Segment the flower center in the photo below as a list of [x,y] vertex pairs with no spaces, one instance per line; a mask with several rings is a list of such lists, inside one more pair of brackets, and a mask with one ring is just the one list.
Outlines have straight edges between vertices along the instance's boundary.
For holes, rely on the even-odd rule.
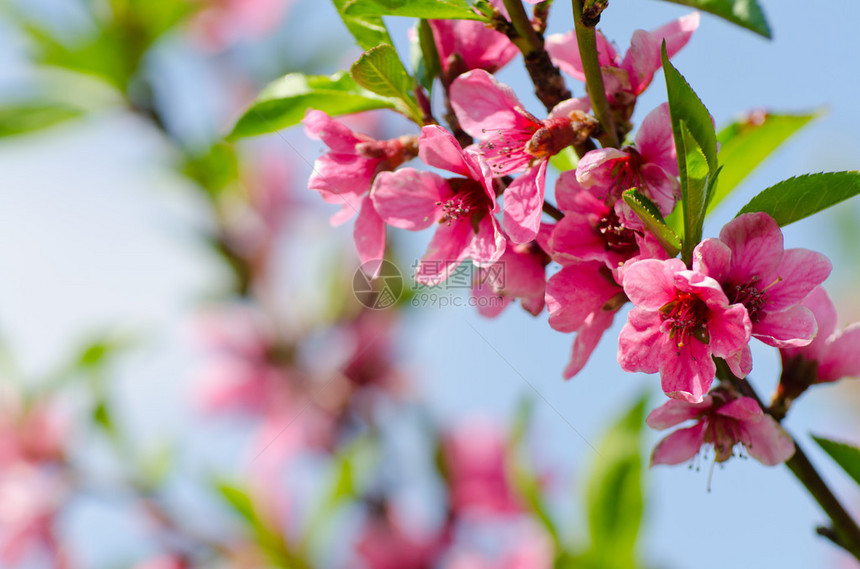
[[616,186],[622,192],[632,188],[636,188],[646,194],[647,185],[641,175],[642,157],[634,147],[627,147],[622,150],[627,154],[627,158],[618,159],[613,167],[612,175],[616,182]]
[[623,255],[627,255],[631,256],[638,252],[638,245],[636,242],[636,235],[635,231],[624,226],[613,208],[606,215],[598,221],[596,228],[604,240],[605,246],[607,251],[614,251]]
[[750,320],[754,323],[760,322],[760,313],[769,302],[769,297],[766,290],[760,290],[754,285],[758,279],[754,278],[747,282],[739,285],[728,285],[724,286],[724,291],[732,304],[739,303],[743,305],[747,310]]
[[709,309],[705,303],[692,293],[678,291],[674,300],[660,308],[664,322],[668,327],[668,332],[670,336],[676,343],[679,348],[690,342],[691,337],[705,344],[709,343],[708,323]]
[[454,194],[445,201],[438,201],[434,204],[442,209],[443,215],[439,222],[449,225],[465,217],[480,219],[489,209],[489,199],[480,183],[475,181],[461,178],[447,180]]

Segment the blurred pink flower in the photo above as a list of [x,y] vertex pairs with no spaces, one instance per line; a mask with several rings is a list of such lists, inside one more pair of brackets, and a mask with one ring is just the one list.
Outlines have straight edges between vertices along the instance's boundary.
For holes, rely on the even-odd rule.
[[[483,22],[464,20],[428,20],[435,41],[445,79],[449,81],[460,74],[473,69],[482,69],[492,73],[505,66],[519,51],[506,35],[491,29]],[[501,0],[489,0],[506,18],[507,12]]]
[[283,20],[293,0],[203,0],[204,7],[195,17],[192,22],[192,31],[203,47],[215,51],[222,50],[243,39],[249,38],[254,39],[273,31]]
[[191,566],[188,561],[181,557],[176,555],[165,555],[150,559],[137,564],[132,569],[190,569]]
[[680,259],[659,260],[647,259],[633,263],[625,272],[623,289],[635,307],[629,313],[627,322],[619,335],[618,361],[624,371],[652,373],[660,371],[663,391],[670,397],[696,403],[700,402],[713,381],[716,369],[712,356],[724,358],[734,374],[744,378],[750,371],[752,364],[748,343],[752,326],[746,310],[741,304],[730,304],[718,282],[696,271],[688,270]]
[[822,287],[817,287],[803,300],[802,305],[812,311],[818,324],[818,333],[811,343],[803,347],[787,346],[780,348],[784,374],[793,374],[804,380],[808,384],[819,382],[831,382],[846,377],[860,377],[860,323],[853,323],[843,330],[837,330],[837,314],[834,304]]
[[450,534],[447,526],[438,532],[425,535],[413,535],[404,526],[404,522],[389,512],[372,515],[361,529],[356,546],[356,551],[366,569],[430,569],[436,566],[437,560],[450,543]]
[[503,432],[493,424],[473,420],[463,424],[445,434],[442,443],[446,472],[450,487],[451,508],[458,514],[469,513],[494,517],[503,514],[521,513],[523,506],[513,487],[508,470],[508,442]]
[[493,555],[489,555],[475,551],[461,549],[453,553],[447,562],[443,565],[444,569],[552,569],[555,556],[555,551],[551,538],[530,520],[517,525],[515,537],[511,540],[506,540]]
[[651,464],[678,464],[693,459],[703,445],[714,445],[715,462],[723,462],[733,456],[733,447],[739,443],[745,447],[749,455],[765,465],[775,465],[790,459],[795,450],[793,441],[782,429],[773,417],[764,413],[755,400],[745,397],[739,397],[725,389],[716,389],[707,395],[698,403],[671,399],[648,415],[647,424],[652,428],[663,430],[691,420],[695,421],[694,425],[676,431],[659,442],[652,454]]
[[777,347],[806,346],[816,335],[817,326],[812,311],[801,304],[808,294],[825,280],[832,270],[832,264],[824,255],[804,249],[783,250],[783,235],[777,223],[767,213],[749,213],[737,217],[724,226],[718,239],[707,239],[698,245],[694,252],[693,269],[717,280],[731,303],[741,303],[746,309],[752,324],[752,335],[769,345]]

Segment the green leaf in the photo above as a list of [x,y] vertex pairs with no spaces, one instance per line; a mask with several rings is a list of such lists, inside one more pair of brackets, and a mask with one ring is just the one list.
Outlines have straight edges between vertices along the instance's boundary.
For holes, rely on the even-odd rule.
[[408,74],[396,51],[392,46],[383,44],[366,51],[351,67],[350,73],[357,84],[379,95],[400,100],[406,107],[407,113],[420,124],[421,120],[421,115],[415,103],[413,92],[416,86],[415,80]]
[[643,485],[644,465],[640,450],[645,414],[645,398],[640,398],[631,409],[614,424],[598,447],[599,456],[588,480],[586,501],[591,540],[591,547],[585,556],[586,562],[583,566],[599,567],[603,569],[626,569],[640,565],[636,561],[636,544],[642,522],[644,507]]
[[840,442],[821,437],[812,436],[815,442],[860,486],[860,449],[847,443]]
[[475,12],[467,1],[463,0],[347,0],[344,9],[344,13],[353,16],[384,16],[388,15],[432,19],[459,19],[488,21],[485,17]]
[[80,110],[64,104],[49,102],[42,102],[0,107],[0,137],[17,135],[34,132],[80,117],[84,113]]
[[708,213],[721,202],[762,162],[793,134],[817,117],[818,113],[790,115],[782,115],[766,113],[755,113],[743,119],[732,123],[720,131],[717,136],[720,146],[718,158],[722,168],[718,187],[708,207]]
[[417,29],[417,39],[411,44],[412,68],[416,78],[419,83],[428,93],[432,93],[432,87],[435,79],[439,74],[441,70],[441,64],[432,31],[427,20],[421,19],[418,24]]
[[769,39],[772,38],[771,30],[760,6],[756,0],[664,0],[666,1],[690,7],[713,14],[739,26],[743,27]]
[[719,168],[717,157],[717,140],[709,112],[685,79],[669,62],[664,41],[662,48],[662,61],[667,88],[668,101],[679,169],[684,226],[684,237],[681,250],[683,260],[689,264],[693,248],[701,241],[702,225],[708,201],[713,192]]
[[681,240],[673,230],[668,226],[656,205],[644,195],[640,193],[637,189],[633,188],[628,190],[623,193],[624,202],[634,211],[645,224],[648,229],[655,235],[669,255],[673,257],[680,251],[681,245]]
[[345,14],[344,10],[347,0],[332,0],[337,11],[348,30],[362,49],[366,50],[381,44],[385,44],[392,45],[392,41],[385,25],[381,17],[377,16],[371,16],[353,15]]
[[752,212],[765,212],[775,219],[779,226],[784,226],[823,210],[860,193],[860,171],[845,171],[842,172],[809,174],[791,178],[778,183],[762,191],[740,210],[737,215]]
[[313,108],[334,116],[382,108],[396,108],[398,105],[396,101],[377,95],[361,87],[346,73],[340,72],[330,76],[310,76],[299,73],[291,73],[269,84],[253,102],[249,108],[237,122],[227,139],[232,139],[274,132],[299,123],[304,116],[307,109]]
[[557,169],[559,172],[563,172],[576,169],[579,159],[572,147],[568,146],[561,151],[550,158],[550,165]]

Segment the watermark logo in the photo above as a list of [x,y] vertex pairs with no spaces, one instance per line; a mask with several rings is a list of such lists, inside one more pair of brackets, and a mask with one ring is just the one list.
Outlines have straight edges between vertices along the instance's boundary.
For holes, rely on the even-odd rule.
[[368,308],[378,310],[389,308],[399,300],[403,292],[403,278],[401,272],[395,264],[385,259],[381,260],[374,260],[363,263],[356,271],[353,278],[353,291],[356,298],[362,305]]

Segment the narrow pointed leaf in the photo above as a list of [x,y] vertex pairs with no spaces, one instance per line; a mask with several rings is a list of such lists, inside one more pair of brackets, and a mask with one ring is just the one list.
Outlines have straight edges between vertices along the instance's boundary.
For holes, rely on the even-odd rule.
[[639,217],[650,231],[655,235],[669,255],[673,257],[681,250],[681,240],[675,233],[666,223],[656,205],[644,195],[634,188],[626,191],[623,194],[624,201]]
[[813,436],[814,441],[860,486],[860,449],[847,443],[840,442],[821,437]]
[[416,41],[411,45],[412,53],[412,68],[417,81],[421,84],[428,93],[432,93],[432,87],[435,79],[439,74],[441,69],[441,65],[435,42],[429,24],[426,19],[421,19],[418,24],[417,28]]
[[291,73],[273,82],[265,88],[235,125],[228,139],[232,139],[274,132],[299,123],[309,107],[320,110],[334,116],[382,108],[395,108],[399,105],[395,100],[380,96],[360,86],[347,74],[340,72],[331,76],[310,76],[299,73]]
[[718,169],[716,136],[710,114],[707,109],[684,78],[669,62],[664,41],[661,52],[674,139],[677,153],[681,188],[681,198],[683,210],[684,234],[682,245],[682,258],[689,264],[693,249],[701,239],[702,225],[709,196],[713,193],[716,176]]
[[710,13],[767,38],[772,38],[772,32],[761,7],[756,0],[664,0],[673,3],[687,6]]
[[752,212],[765,212],[772,216],[781,227],[823,210],[860,193],[860,171],[845,171],[841,172],[810,174],[791,178],[778,183],[762,191],[740,210],[737,215]]
[[732,123],[721,130],[717,136],[720,146],[718,157],[722,170],[718,187],[708,207],[708,212],[712,211],[721,202],[760,164],[764,161],[791,136],[819,115],[817,113],[790,115],[771,114],[766,112],[752,114],[748,117]]
[[397,16],[433,19],[450,19],[487,20],[483,16],[474,11],[467,0],[347,0],[344,9],[344,14],[359,16]]
[[343,13],[348,0],[332,0],[335,7],[343,22],[358,44],[363,50],[367,50],[378,45],[385,44],[392,45],[392,41],[383,20],[380,16],[356,15]]

